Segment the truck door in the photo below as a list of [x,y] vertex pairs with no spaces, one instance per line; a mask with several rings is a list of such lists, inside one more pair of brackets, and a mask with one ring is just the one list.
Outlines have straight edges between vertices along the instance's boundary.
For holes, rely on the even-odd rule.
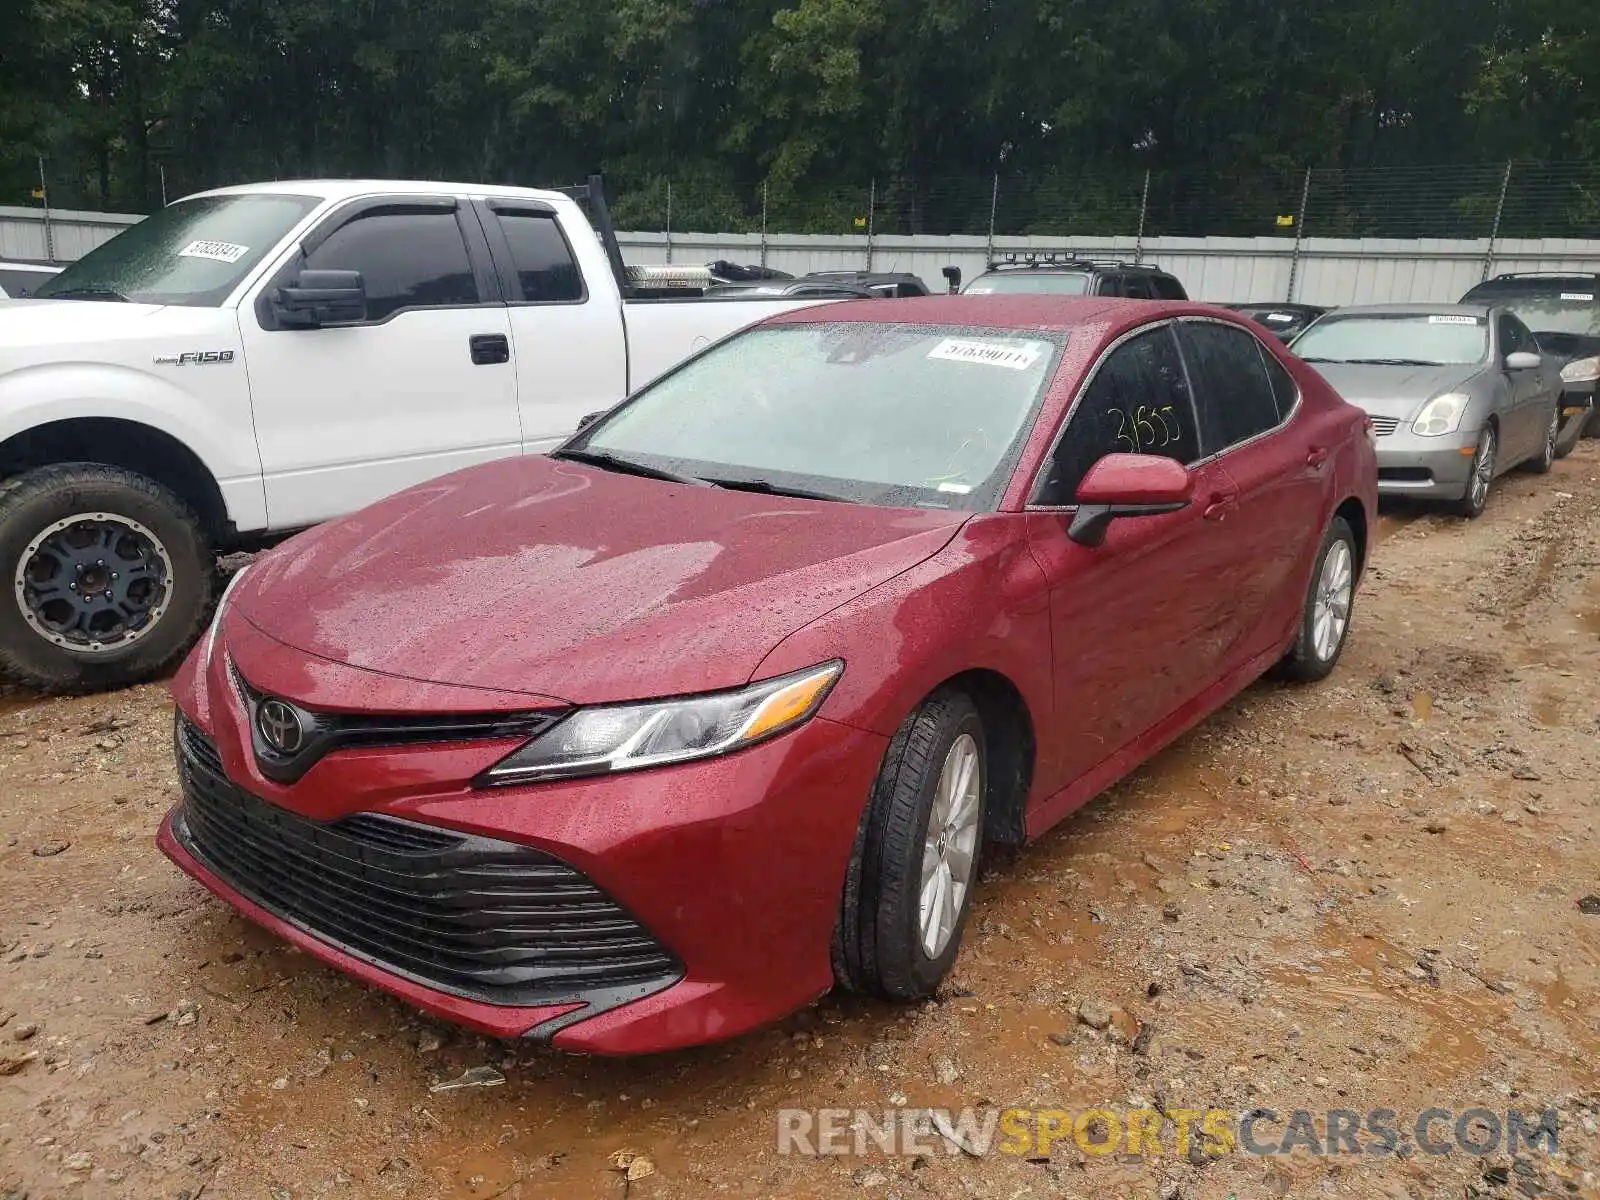
[[507,298],[525,451],[545,452],[574,430],[582,416],[611,407],[624,397],[628,386],[628,354],[621,309],[614,288],[589,288],[554,208],[535,199],[492,199],[477,206]]
[[[271,528],[294,529],[342,514],[415,484],[471,464],[521,453],[522,441],[510,347],[510,325],[482,233],[470,208],[449,197],[389,196],[356,200],[331,213],[268,281],[254,304],[239,311]],[[288,328],[275,317],[271,295],[309,269],[359,271],[366,290],[365,315],[355,322],[316,329]]]

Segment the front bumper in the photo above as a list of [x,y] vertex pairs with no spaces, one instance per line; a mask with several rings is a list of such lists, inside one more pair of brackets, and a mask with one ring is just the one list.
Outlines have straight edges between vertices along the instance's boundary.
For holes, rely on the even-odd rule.
[[[826,991],[833,983],[830,949],[848,860],[863,807],[887,740],[819,717],[790,734],[737,755],[664,769],[521,788],[473,790],[464,782],[512,750],[516,742],[365,748],[332,753],[292,786],[277,785],[259,773],[225,667],[190,664],[173,687],[181,710],[212,747],[221,781],[190,763],[182,768],[185,797],[163,823],[158,844],[177,865],[243,914],[326,962],[436,1015],[499,1038],[531,1037],[568,1050],[610,1054],[654,1052],[727,1038],[777,1019]],[[490,895],[509,886],[512,892],[563,890],[578,906],[556,913],[548,895]],[[217,824],[252,818],[257,846]],[[583,973],[560,969],[586,944],[591,954]],[[222,807],[205,792],[234,791]]]
[[1401,424],[1394,432],[1379,437],[1377,442],[1378,488],[1381,496],[1405,496],[1430,500],[1458,500],[1465,496],[1470,477],[1478,436],[1477,430],[1438,437],[1421,437],[1412,432],[1409,425]]
[[1557,439],[1557,450],[1563,454],[1569,453],[1583,436],[1593,414],[1595,394],[1595,383],[1566,384],[1560,401],[1561,421]]

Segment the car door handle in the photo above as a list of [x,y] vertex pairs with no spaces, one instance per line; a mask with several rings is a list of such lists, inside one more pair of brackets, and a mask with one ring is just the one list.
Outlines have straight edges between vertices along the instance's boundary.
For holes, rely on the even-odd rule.
[[508,337],[502,334],[482,334],[470,336],[469,341],[471,360],[474,365],[491,365],[508,363],[510,359],[510,349]]
[[1314,447],[1309,451],[1306,461],[1308,466],[1312,468],[1319,468],[1325,465],[1329,457],[1329,452],[1326,448]]
[[1203,515],[1206,520],[1213,521],[1223,521],[1234,505],[1236,497],[1232,495],[1218,493],[1212,496],[1208,505],[1205,509]]

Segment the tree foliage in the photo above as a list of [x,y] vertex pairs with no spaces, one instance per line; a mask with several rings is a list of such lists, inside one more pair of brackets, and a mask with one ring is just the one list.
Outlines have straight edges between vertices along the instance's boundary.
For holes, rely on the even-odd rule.
[[[13,0],[0,6],[0,203],[27,203],[44,155],[54,203],[140,211],[186,191],[244,180],[328,173],[561,184],[601,167],[615,180],[625,224],[660,219],[670,198],[683,223],[749,225],[763,205],[804,226],[829,227],[861,215],[863,183],[876,180],[880,204],[907,228],[980,227],[992,198],[983,183],[997,172],[1031,181],[1026,194],[1009,197],[1021,228],[1080,213],[1124,223],[1145,170],[1240,180],[1234,202],[1249,206],[1262,178],[1316,167],[1349,168],[1590,157],[1600,151],[1600,0],[1059,0],[370,0]],[[1264,213],[1283,209],[1277,194],[1257,198]],[[1103,195],[1082,181],[1117,181]],[[1451,203],[1485,204],[1479,192]]]

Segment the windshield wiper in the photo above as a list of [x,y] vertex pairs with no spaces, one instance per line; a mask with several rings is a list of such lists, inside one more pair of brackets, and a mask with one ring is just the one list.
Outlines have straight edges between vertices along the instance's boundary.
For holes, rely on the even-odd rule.
[[1350,363],[1360,365],[1435,367],[1448,365],[1434,361],[1403,358],[1362,358],[1356,359],[1344,360]]
[[573,461],[632,475],[692,486],[703,487],[713,486],[710,482],[696,477],[677,473],[605,452],[577,449],[565,449],[552,452],[549,457],[556,459]]
[[830,493],[776,484],[769,480],[761,479],[740,480],[711,478],[704,481],[720,488],[767,495],[846,503],[858,503],[851,499]]
[[55,292],[43,297],[35,297],[42,299],[69,299],[106,300],[126,303],[130,302],[127,296],[113,289],[94,287],[74,287]]

